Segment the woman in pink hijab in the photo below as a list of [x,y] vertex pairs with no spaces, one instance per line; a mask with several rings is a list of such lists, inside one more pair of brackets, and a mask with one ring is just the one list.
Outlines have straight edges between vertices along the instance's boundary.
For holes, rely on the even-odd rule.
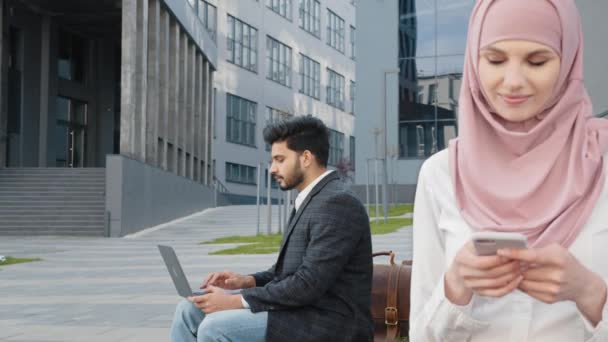
[[[421,168],[416,196],[414,218],[414,248],[411,296],[410,341],[608,341],[608,306],[606,300],[608,273],[608,186],[606,181],[608,149],[608,120],[593,118],[591,104],[583,83],[583,48],[580,18],[573,0],[478,0],[470,19],[459,113],[459,137],[450,142],[449,148],[434,155]],[[473,232],[518,232],[527,238],[529,248],[519,250],[500,249],[496,255],[478,256],[470,239]]]

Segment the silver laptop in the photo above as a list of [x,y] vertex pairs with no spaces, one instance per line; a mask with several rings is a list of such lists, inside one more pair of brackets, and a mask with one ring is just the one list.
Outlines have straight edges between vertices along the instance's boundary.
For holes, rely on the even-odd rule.
[[[163,259],[179,295],[185,298],[191,296],[197,296],[205,294],[205,290],[197,289],[195,290],[191,289],[190,285],[180,264],[174,249],[170,246],[158,245],[158,248]],[[242,289],[230,290],[223,289],[228,293],[233,294],[240,293]]]
[[193,291],[190,286],[190,285],[180,264],[176,254],[173,248],[169,246],[158,245],[158,248],[163,259],[179,295],[183,297],[195,296],[204,294],[204,291],[198,290]]

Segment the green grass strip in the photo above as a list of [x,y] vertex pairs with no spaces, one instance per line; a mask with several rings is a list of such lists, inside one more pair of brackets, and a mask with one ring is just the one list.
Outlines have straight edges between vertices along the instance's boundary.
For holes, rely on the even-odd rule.
[[37,258],[15,258],[10,256],[6,256],[6,260],[0,262],[0,266],[10,265],[15,264],[26,263],[31,262],[40,261],[43,259]]
[[216,251],[209,254],[212,255],[227,255],[250,254],[268,254],[275,253],[279,251],[282,234],[274,234],[270,235],[244,236],[233,236],[215,239],[211,241],[202,242],[199,244],[229,244],[238,243],[243,245],[232,248]]
[[199,243],[202,244],[216,244],[239,243],[261,243],[265,244],[268,243],[272,244],[273,243],[280,244],[282,238],[282,234],[272,234],[270,235],[244,236],[232,236],[220,238],[213,240]]
[[242,245],[234,248],[226,249],[209,253],[211,255],[233,255],[256,254],[266,254],[277,253],[280,248],[280,244],[275,245],[255,244],[249,244],[245,245]]
[[399,229],[408,226],[412,226],[412,219],[408,218],[401,218],[399,219],[389,219],[387,223],[384,223],[383,219],[378,219],[378,224],[376,224],[375,220],[370,221],[372,235],[378,235],[389,234],[395,232]]
[[[230,255],[253,254],[267,254],[276,253],[279,251],[282,234],[273,234],[271,235],[245,236],[234,236],[219,238],[214,240],[201,242],[199,244],[209,245],[210,244],[244,244],[232,248],[211,252],[210,255]],[[386,224],[380,219],[377,225],[374,220],[370,223],[372,235],[381,235],[395,232],[399,229],[408,226],[412,225],[412,219],[406,218],[402,219],[389,219]]]
[[[401,216],[407,213],[412,213],[413,211],[413,204],[399,204],[393,207],[389,206],[388,215],[389,217],[400,216]],[[375,214],[375,210],[376,206],[374,205],[370,205],[370,210],[368,210],[368,211],[370,218],[372,218],[376,216]],[[378,206],[379,212],[380,217],[383,217],[383,208],[382,206]]]

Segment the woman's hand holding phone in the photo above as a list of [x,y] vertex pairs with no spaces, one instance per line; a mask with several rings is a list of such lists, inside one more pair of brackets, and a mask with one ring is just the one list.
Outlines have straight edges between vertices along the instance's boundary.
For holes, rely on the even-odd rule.
[[473,293],[483,296],[496,297],[501,297],[509,293],[518,287],[523,278],[521,274],[520,264],[520,260],[514,260],[501,256],[495,254],[491,255],[478,255],[475,247],[473,241],[469,241],[460,250],[456,255],[452,264],[446,273],[444,282],[446,298],[456,305],[465,305],[469,303],[472,297]]
[[500,256],[531,265],[523,274],[524,278],[519,285],[519,289],[536,299],[549,304],[564,301],[573,301],[582,314],[595,325],[602,320],[602,310],[606,302],[607,294],[606,282],[599,276],[584,266],[565,248],[557,244],[553,244],[548,246],[536,249],[518,250],[502,250],[498,252]]

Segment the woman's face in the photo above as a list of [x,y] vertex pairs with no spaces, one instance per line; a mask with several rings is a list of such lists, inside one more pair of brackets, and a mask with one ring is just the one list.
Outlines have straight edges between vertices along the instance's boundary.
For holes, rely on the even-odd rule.
[[508,121],[515,122],[525,121],[539,114],[552,96],[559,77],[561,60],[559,55],[551,48],[543,44],[521,40],[507,40],[494,43],[480,50],[479,61],[479,76],[482,87],[489,103],[500,117]]

